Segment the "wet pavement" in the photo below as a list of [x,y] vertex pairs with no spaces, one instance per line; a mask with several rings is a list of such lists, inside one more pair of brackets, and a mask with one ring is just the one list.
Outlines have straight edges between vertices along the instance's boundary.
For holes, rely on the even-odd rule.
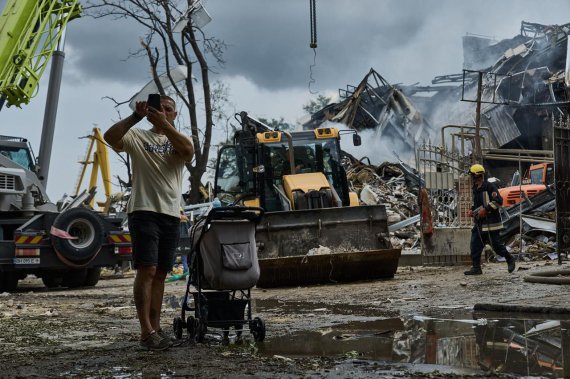
[[562,345],[570,346],[570,317],[545,318],[534,315],[515,315],[504,314],[466,313],[462,311],[456,313],[457,318],[443,319],[418,315],[386,318],[362,317],[357,321],[340,324],[315,330],[298,332],[269,339],[260,345],[260,352],[268,356],[280,356],[288,358],[319,356],[351,358],[382,363],[444,366],[450,372],[457,374],[493,373],[511,374],[517,376],[566,377],[570,375],[569,367],[564,371],[564,362],[570,363],[570,353],[563,354]]
[[[568,377],[570,295],[564,286],[528,283],[523,280],[528,273],[553,268],[543,264],[529,263],[510,275],[502,264],[486,264],[482,277],[468,278],[463,275],[464,267],[401,267],[393,280],[315,286],[252,290],[252,316],[263,318],[267,329],[264,342],[255,342],[250,333],[244,333],[243,343],[223,343],[219,329],[210,328],[203,344],[190,341],[185,331],[181,346],[160,353],[144,351],[138,347],[139,331],[132,294],[132,277],[101,281],[96,288],[48,291],[39,279],[27,278],[18,292],[0,294],[0,367],[4,368],[0,377],[74,377],[83,378],[190,377],[233,378],[374,378],[539,377]],[[181,314],[179,303],[186,287],[182,281],[167,283],[162,320],[164,328],[171,329],[173,319]],[[528,314],[473,311],[482,303],[510,305],[513,309],[569,310],[562,314],[536,313]]]

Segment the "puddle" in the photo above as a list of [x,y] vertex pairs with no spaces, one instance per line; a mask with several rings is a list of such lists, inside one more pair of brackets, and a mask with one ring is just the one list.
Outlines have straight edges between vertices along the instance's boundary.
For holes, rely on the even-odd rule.
[[[266,299],[262,300],[256,299],[252,299],[252,308],[258,311],[280,314],[328,314],[369,317],[371,316],[378,317],[380,312],[378,308],[386,302],[372,302],[366,305],[344,304],[328,304],[315,302],[311,303],[311,307],[307,307],[307,302],[303,301],[284,301],[276,299]],[[395,314],[395,311],[386,310],[380,315],[386,317]]]
[[[315,356],[342,357],[403,364],[448,366],[458,371],[472,369],[526,376],[570,377],[570,321],[563,319],[542,319],[533,315],[526,318],[514,318],[510,315],[500,314],[472,314],[466,318],[452,318],[448,319],[419,316],[402,317],[345,323],[308,332],[302,332],[268,339],[259,346],[260,353],[269,356],[278,355],[288,357]],[[566,371],[563,365],[568,360]]]

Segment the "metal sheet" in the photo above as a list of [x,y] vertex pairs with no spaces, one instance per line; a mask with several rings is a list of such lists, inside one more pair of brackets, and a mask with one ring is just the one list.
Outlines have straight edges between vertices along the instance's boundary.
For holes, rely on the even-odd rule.
[[498,106],[496,105],[484,112],[481,121],[481,127],[489,127],[498,146],[500,147],[510,142],[520,136],[521,133],[512,117],[514,110],[504,106]]
[[548,219],[538,217],[526,216],[522,216],[523,222],[527,224],[531,229],[542,230],[554,233],[556,232],[556,222]]

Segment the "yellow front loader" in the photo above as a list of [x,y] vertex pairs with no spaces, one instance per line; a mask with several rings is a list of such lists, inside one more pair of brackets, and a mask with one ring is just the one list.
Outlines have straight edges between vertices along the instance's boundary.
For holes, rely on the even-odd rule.
[[[273,130],[242,112],[240,118],[242,129],[235,133],[233,144],[225,146],[220,150],[216,170],[215,194],[225,205],[238,204],[261,207],[265,212],[256,232],[256,239],[260,247],[259,251],[261,274],[258,286],[263,287],[309,284],[393,277],[396,271],[401,250],[392,248],[389,237],[386,209],[384,205],[360,206],[356,193],[350,191],[345,171],[341,165],[340,130],[328,127],[290,133]],[[353,134],[353,144],[360,145],[360,137],[352,131],[346,131]]]

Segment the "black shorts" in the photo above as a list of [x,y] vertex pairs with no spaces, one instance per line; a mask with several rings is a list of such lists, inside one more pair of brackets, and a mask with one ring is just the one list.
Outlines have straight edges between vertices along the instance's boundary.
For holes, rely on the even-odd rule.
[[174,263],[174,255],[179,242],[180,232],[179,226],[180,222],[180,218],[154,212],[146,211],[136,211],[128,214],[128,221],[129,229],[132,239],[133,257],[134,269],[143,266],[154,266],[167,272],[171,271]]

